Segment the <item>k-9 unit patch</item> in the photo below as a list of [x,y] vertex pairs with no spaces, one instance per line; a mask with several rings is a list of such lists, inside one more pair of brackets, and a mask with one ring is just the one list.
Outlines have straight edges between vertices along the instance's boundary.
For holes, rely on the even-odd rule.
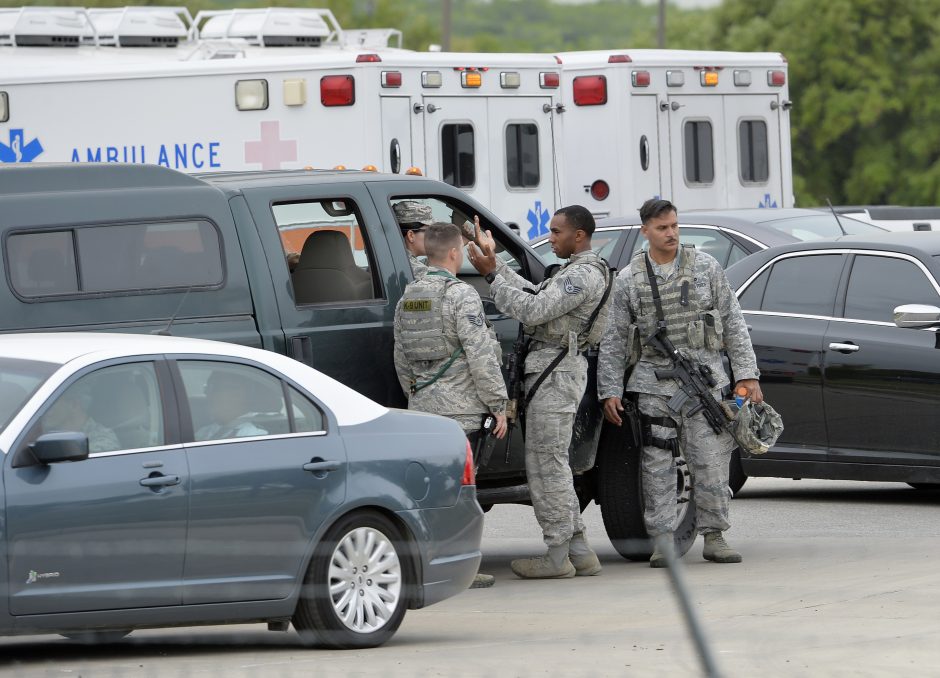
[[432,299],[412,299],[410,300],[405,300],[402,305],[403,312],[430,312],[432,309]]

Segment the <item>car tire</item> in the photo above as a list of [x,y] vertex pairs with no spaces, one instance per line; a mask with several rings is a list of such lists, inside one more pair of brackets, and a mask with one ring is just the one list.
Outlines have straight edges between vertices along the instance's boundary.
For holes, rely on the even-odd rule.
[[740,448],[736,448],[732,453],[729,463],[729,487],[733,495],[736,496],[738,492],[744,485],[748,478],[742,467]]
[[[629,447],[625,439],[627,430],[605,423],[598,450],[599,461],[597,483],[597,494],[606,531],[616,551],[627,560],[641,561],[648,560],[652,553],[652,544],[646,529],[643,513],[643,501],[640,456],[640,450]],[[678,467],[677,503],[681,499],[678,526],[674,534],[676,555],[681,557],[690,549],[697,536],[691,478],[685,464]]]
[[[381,645],[392,637],[402,622],[409,600],[413,577],[407,554],[409,549],[398,528],[385,516],[370,511],[346,515],[330,528],[316,548],[308,569],[298,605],[292,622],[305,644],[338,649],[370,648]],[[378,568],[370,572],[364,566],[380,557]]]
[[128,629],[126,630],[108,630],[86,631],[63,633],[62,636],[74,642],[86,645],[108,644],[118,642],[130,634],[132,630]]

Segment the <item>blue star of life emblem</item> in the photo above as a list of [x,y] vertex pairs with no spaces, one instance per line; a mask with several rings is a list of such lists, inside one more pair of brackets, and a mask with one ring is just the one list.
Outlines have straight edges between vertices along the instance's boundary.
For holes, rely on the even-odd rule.
[[44,151],[43,147],[37,138],[32,139],[29,143],[25,143],[24,129],[9,129],[9,144],[0,143],[0,162],[8,163],[31,162]]
[[777,208],[777,202],[771,198],[771,196],[768,192],[758,206],[760,208]]
[[527,219],[531,226],[527,232],[528,239],[531,240],[537,237],[549,233],[548,224],[550,220],[550,215],[548,211],[542,209],[542,205],[541,201],[536,201],[533,209],[528,211]]

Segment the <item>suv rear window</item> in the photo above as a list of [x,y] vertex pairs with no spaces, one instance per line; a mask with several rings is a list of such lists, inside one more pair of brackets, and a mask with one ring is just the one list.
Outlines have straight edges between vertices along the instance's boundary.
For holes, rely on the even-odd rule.
[[216,228],[206,220],[179,222],[143,223],[77,227],[65,230],[15,233],[6,240],[4,256],[14,292],[25,299],[64,295],[141,292],[177,287],[203,287],[220,285],[223,279],[220,237]]

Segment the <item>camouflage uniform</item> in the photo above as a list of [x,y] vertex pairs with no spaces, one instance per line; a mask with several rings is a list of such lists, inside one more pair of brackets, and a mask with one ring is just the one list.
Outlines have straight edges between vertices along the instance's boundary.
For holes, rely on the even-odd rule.
[[[678,388],[676,380],[657,380],[653,370],[671,367],[671,360],[643,342],[655,329],[657,321],[643,253],[639,252],[617,277],[610,320],[601,345],[598,368],[598,398],[622,397],[624,390],[623,378],[627,367],[636,362],[625,390],[639,394],[638,407],[647,416],[672,418],[678,428],[652,425],[652,436],[667,439],[677,438],[693,473],[698,533],[727,530],[729,526],[728,464],[735,443],[729,433],[714,434],[701,412],[692,417],[672,414],[665,405]],[[659,286],[669,339],[690,359],[709,366],[718,383],[712,394],[720,399],[721,388],[729,384],[719,350],[726,349],[736,380],[759,378],[755,357],[740,306],[719,263],[711,256],[684,244],[674,261],[661,266],[650,260]],[[646,529],[652,537],[671,533],[675,530],[677,476],[671,451],[644,445],[642,455],[642,474]],[[687,304],[682,305],[682,282],[688,282]],[[714,331],[702,320],[706,313],[714,319]]]
[[394,336],[394,362],[403,390],[409,395],[413,384],[431,381],[456,352],[454,362],[433,382],[409,396],[409,409],[433,413],[455,419],[467,433],[478,430],[485,413],[502,414],[507,398],[506,386],[500,369],[501,351],[493,330],[488,326],[479,295],[469,284],[459,280],[443,269],[431,265],[427,274],[409,284],[395,311]]
[[[392,206],[398,224],[421,224],[428,226],[434,223],[433,213],[430,206],[415,200],[403,200]],[[428,266],[422,262],[413,254],[409,251],[409,262],[415,279],[422,277],[428,272]]]
[[[579,353],[589,342],[587,337],[579,335],[587,329],[587,322],[603,297],[609,273],[606,264],[592,250],[573,255],[557,273],[536,288],[500,261],[490,289],[497,309],[521,321],[532,339],[525,363],[525,390],[526,394],[563,347],[568,347],[568,353],[536,391],[525,412],[525,462],[531,501],[546,544],[550,549],[570,541],[573,534],[584,532],[579,503],[575,491],[568,455],[576,412],[585,390],[587,378],[587,360]],[[597,339],[602,335],[608,304],[597,319],[592,333]],[[525,291],[534,288],[535,294]]]

